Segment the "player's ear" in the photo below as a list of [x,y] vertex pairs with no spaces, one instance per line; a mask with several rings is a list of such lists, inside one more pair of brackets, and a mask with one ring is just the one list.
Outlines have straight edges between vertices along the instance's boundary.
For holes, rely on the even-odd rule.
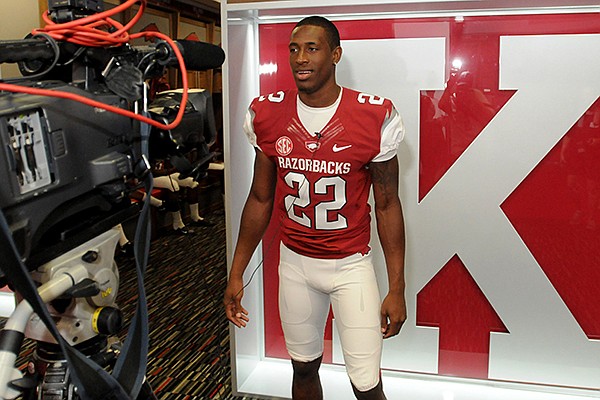
[[333,63],[334,65],[338,64],[341,59],[342,53],[342,48],[339,46],[337,46],[332,52],[332,57]]

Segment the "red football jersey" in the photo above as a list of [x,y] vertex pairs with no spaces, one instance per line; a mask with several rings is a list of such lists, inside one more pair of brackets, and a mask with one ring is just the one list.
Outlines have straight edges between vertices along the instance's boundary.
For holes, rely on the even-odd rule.
[[385,161],[395,156],[398,143],[403,137],[402,120],[390,100],[344,88],[340,103],[332,118],[320,132],[309,133],[300,121],[297,111],[297,90],[282,91],[254,99],[250,106],[245,127],[250,140],[256,146],[276,164],[278,177],[274,202],[275,216],[280,222],[283,243],[289,248],[300,254],[315,258],[341,258],[358,253],[369,252],[370,230],[370,206],[368,202],[371,180],[367,165],[373,161]]

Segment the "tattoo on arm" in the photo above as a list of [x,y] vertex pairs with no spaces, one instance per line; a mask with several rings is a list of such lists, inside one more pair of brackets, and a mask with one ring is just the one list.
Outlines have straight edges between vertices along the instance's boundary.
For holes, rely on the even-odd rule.
[[369,164],[369,169],[373,185],[376,186],[386,195],[392,194],[397,195],[398,191],[398,179],[399,169],[397,160],[394,156],[391,160],[383,162],[373,162]]

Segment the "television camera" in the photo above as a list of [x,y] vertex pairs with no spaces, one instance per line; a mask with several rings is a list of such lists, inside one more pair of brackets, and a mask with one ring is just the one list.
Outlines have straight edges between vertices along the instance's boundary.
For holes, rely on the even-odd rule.
[[[152,175],[149,169],[150,159],[170,159],[182,174],[196,179],[204,173],[213,154],[208,150],[216,135],[211,97],[208,91],[187,89],[186,69],[203,70],[220,67],[226,57],[219,47],[200,42],[174,41],[156,32],[127,35],[145,6],[145,0],[128,0],[108,13],[100,0],[49,0],[48,27],[22,40],[0,41],[0,63],[18,63],[23,77],[0,80],[0,181],[4,186],[0,193],[1,256],[4,260],[0,269],[0,286],[8,285],[17,292],[20,302],[0,333],[0,398],[11,399],[21,395],[25,398],[50,399],[153,398],[152,392],[144,378],[147,349],[147,320],[143,291],[143,278],[149,247],[148,201],[141,208],[130,201],[129,194],[142,187],[148,192],[152,190]],[[138,217],[134,244],[140,291],[138,309],[124,347],[115,337],[122,327],[122,315],[115,301],[118,293],[119,271],[113,257],[120,232],[114,227],[128,219]],[[150,102],[147,81],[162,77],[168,66],[179,66],[183,88],[159,93]],[[36,341],[36,349],[24,377],[15,365],[24,336]],[[135,3],[139,5],[138,14],[127,24],[116,23],[110,17]],[[129,39],[152,36],[153,44],[132,47]],[[186,155],[192,151],[198,155],[192,163]],[[103,370],[115,369],[114,378]],[[131,362],[127,354],[140,358]]]

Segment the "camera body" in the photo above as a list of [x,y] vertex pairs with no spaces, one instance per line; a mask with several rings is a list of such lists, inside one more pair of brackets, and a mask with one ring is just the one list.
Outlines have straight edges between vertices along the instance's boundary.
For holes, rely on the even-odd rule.
[[[0,94],[0,180],[4,186],[0,192],[0,207],[4,212],[19,251],[25,261],[32,260],[38,255],[40,263],[53,256],[48,250],[59,243],[63,243],[94,226],[99,221],[129,207],[127,195],[132,177],[134,159],[140,156],[134,145],[139,129],[131,119],[67,99],[21,94]],[[73,85],[58,81],[47,81],[34,84],[39,87],[82,95],[118,107],[126,106],[120,98],[106,90],[90,92]]]
[[[132,99],[143,95],[143,74],[136,68],[141,58],[148,59],[151,50],[124,46],[118,49],[71,49],[74,53],[84,50],[71,68],[51,71],[52,80],[26,81],[20,85],[60,92],[62,97],[0,92],[0,181],[5,185],[0,192],[0,206],[6,217],[18,249],[27,266],[32,269],[109,229],[134,213],[128,196],[138,184],[134,171],[142,159],[140,121],[69,99],[63,93],[77,95],[124,110],[132,110]],[[181,105],[182,89],[159,92],[149,106],[148,117],[165,125],[172,123],[182,105],[185,109],[183,118],[177,127],[167,130],[152,127],[149,137],[149,154],[145,155],[152,161],[158,159],[172,161],[182,175],[200,178],[213,155],[208,148],[217,138],[211,93],[202,89],[189,89],[187,104]],[[166,65],[156,63],[145,71],[151,73],[150,78],[162,76]],[[113,68],[106,79],[97,63],[101,59]]]
[[[212,98],[210,92],[204,89],[190,89],[188,93],[188,99],[185,109],[184,117],[179,125],[172,130],[166,131],[153,128],[151,132],[149,146],[149,153],[151,161],[160,160],[169,160],[180,172],[182,178],[189,176],[197,180],[205,175],[210,160],[215,155],[210,150],[210,146],[216,141],[216,126]],[[177,89],[160,92],[149,107],[149,113],[153,119],[168,124],[174,119],[182,99],[182,89]]]
[[[151,186],[149,161],[168,160],[185,176],[197,179],[203,176],[213,155],[208,148],[217,138],[210,92],[202,90],[158,92],[150,105],[146,81],[163,77],[167,66],[174,65],[199,70],[217,68],[225,59],[219,46],[185,41],[174,42],[163,34],[157,43],[139,47],[120,42],[115,45],[57,39],[43,32],[21,40],[0,42],[0,62],[18,63],[24,77],[7,80],[19,85],[0,84],[0,209],[3,216],[1,250],[8,258],[0,268],[0,286],[12,283],[26,301],[20,301],[0,335],[0,398],[14,398],[24,391],[26,398],[77,398],[74,384],[83,384],[54,339],[51,319],[65,341],[104,368],[112,367],[120,354],[144,357],[148,345],[138,338],[131,339],[133,350],[122,353],[116,335],[121,330],[122,315],[116,303],[119,283],[119,271],[114,259],[115,248],[122,232],[117,225],[140,214],[134,242],[138,272],[145,270],[149,242],[148,203],[140,210],[130,199],[131,193],[142,187],[149,192]],[[103,10],[102,0],[49,0],[49,17],[56,23],[72,21]],[[15,364],[24,335],[38,343],[25,378]],[[49,310],[41,319],[32,314],[30,290],[37,290],[38,298]],[[137,378],[148,398],[153,398],[148,383]],[[21,270],[24,264],[30,279],[24,281]],[[145,301],[139,300],[138,309],[146,309]],[[100,380],[112,388],[107,377]],[[89,25],[81,29],[89,34]]]

